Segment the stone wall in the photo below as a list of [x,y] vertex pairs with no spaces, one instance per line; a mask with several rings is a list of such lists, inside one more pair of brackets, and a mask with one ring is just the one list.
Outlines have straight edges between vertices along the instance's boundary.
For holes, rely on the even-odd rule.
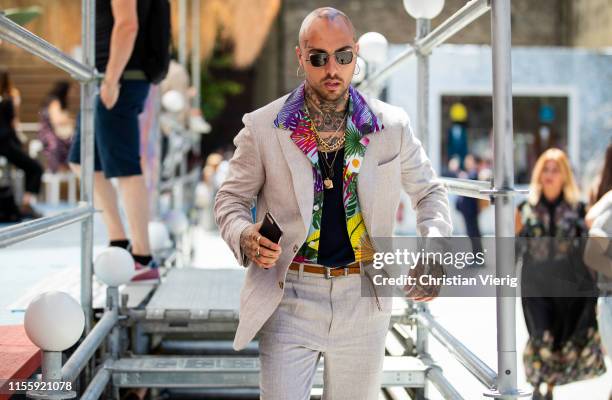
[[571,34],[572,38],[571,45],[581,47],[598,48],[612,46],[612,0],[575,0],[571,2],[571,21],[570,25],[572,30]]

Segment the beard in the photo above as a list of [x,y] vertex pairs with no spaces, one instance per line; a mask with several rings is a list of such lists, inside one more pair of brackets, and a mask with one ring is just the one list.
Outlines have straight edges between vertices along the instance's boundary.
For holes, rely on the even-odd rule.
[[339,103],[344,99],[346,94],[348,90],[348,85],[345,85],[344,80],[337,79],[340,83],[340,88],[335,92],[331,92],[326,89],[324,85],[325,81],[329,80],[329,78],[325,78],[325,79],[316,85],[310,84],[309,85],[312,90],[317,97],[322,101],[332,103]]

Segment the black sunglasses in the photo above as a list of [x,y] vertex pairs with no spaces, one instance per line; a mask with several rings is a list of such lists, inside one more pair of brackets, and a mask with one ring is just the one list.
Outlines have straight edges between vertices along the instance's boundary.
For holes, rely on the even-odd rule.
[[[320,53],[314,53],[309,55],[307,61],[309,61],[313,67],[321,67],[327,64],[329,60],[330,56],[328,53],[322,52]],[[353,59],[353,50],[342,50],[334,53],[336,60],[340,65],[346,65],[351,63]]]

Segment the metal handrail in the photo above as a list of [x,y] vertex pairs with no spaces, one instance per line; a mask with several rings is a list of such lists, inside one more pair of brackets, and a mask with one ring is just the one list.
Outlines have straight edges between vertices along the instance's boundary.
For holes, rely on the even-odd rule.
[[415,44],[421,54],[429,54],[436,47],[443,43],[471,23],[490,10],[490,4],[491,0],[472,0],[467,3],[459,10],[424,37],[416,40]]
[[108,367],[110,363],[107,363],[100,367],[100,368],[95,375],[80,398],[82,400],[95,400],[99,399],[106,387],[111,377],[111,373]]
[[31,221],[13,225],[0,229],[0,249],[22,241],[59,229],[63,227],[86,219],[94,213],[96,209],[81,202],[79,206],[67,211],[51,216],[45,217]]
[[0,38],[5,40],[45,60],[63,70],[67,72],[76,79],[83,82],[94,80],[96,77],[96,73],[95,69],[80,62],[67,55],[53,45],[12,21],[0,12]]
[[92,356],[114,327],[118,321],[119,315],[118,309],[116,306],[111,309],[106,311],[103,316],[81,343],[62,368],[61,376],[63,381],[74,381],[91,358]]
[[463,365],[465,366],[467,370],[489,389],[496,389],[496,384],[497,374],[485,363],[481,360],[465,346],[451,334],[440,325],[430,313],[421,311],[416,314],[419,323],[426,327],[431,334]]
[[438,178],[437,181],[443,184],[447,188],[450,193],[469,197],[490,200],[490,196],[489,191],[491,190],[492,186],[491,182],[475,180],[455,178]]
[[362,90],[367,90],[388,77],[392,74],[408,60],[419,53],[427,55],[436,47],[443,43],[455,34],[477,19],[489,10],[491,0],[472,0],[446,20],[439,26],[423,38],[416,40],[414,46],[410,46],[387,64],[374,73],[372,77],[366,79],[356,86]]
[[[98,75],[95,69],[95,50],[94,46],[95,32],[95,0],[82,0],[81,35],[84,61],[80,62],[69,56],[48,42],[10,20],[0,11],[0,38],[54,65],[70,74],[75,79],[81,82],[81,113],[80,117],[81,127],[81,175],[80,207],[52,216],[29,222],[19,224],[0,230],[0,247],[4,247],[80,221],[82,225],[81,234],[81,302],[85,318],[85,335],[91,331],[93,320],[92,298],[93,276],[93,187],[94,165],[93,123],[95,86]],[[86,379],[90,378],[90,369],[88,365],[85,372]],[[87,355],[90,359],[95,353],[95,349]],[[79,368],[84,368],[87,360]]]
[[434,362],[428,354],[425,354],[419,357],[424,364],[428,367],[426,374],[427,377],[436,388],[443,398],[449,400],[464,400],[464,399],[454,386],[446,379],[441,368]]
[[179,185],[185,185],[189,183],[195,183],[199,180],[201,169],[199,168],[194,168],[186,174],[177,178],[173,178],[167,181],[161,183],[159,189],[160,192],[165,192],[173,190],[174,186]]

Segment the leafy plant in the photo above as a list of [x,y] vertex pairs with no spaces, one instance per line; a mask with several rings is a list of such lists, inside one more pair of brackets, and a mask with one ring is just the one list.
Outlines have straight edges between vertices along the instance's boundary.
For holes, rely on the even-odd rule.
[[201,106],[203,114],[208,121],[212,121],[221,115],[225,109],[227,105],[228,98],[242,93],[243,89],[243,85],[235,81],[215,77],[215,71],[227,70],[232,68],[231,55],[215,52],[212,57],[202,69],[201,78]]

